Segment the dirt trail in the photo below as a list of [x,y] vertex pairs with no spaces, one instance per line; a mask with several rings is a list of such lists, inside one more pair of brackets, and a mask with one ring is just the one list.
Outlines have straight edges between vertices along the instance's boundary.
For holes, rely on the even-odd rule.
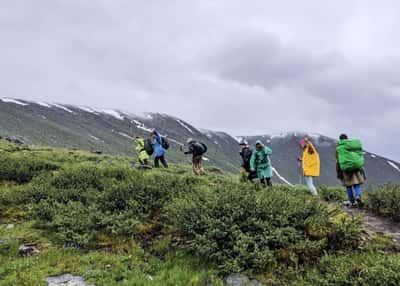
[[346,212],[352,215],[359,215],[363,218],[363,222],[367,232],[370,233],[375,233],[382,234],[393,237],[394,242],[400,242],[400,223],[395,222],[390,219],[377,216],[370,212],[362,210],[355,208],[351,208],[345,207]]

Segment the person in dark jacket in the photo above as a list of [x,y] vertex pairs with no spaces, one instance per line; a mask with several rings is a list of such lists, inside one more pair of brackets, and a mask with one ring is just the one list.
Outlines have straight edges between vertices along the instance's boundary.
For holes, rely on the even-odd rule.
[[193,171],[195,175],[204,175],[205,171],[203,165],[203,156],[207,151],[207,147],[204,143],[198,142],[194,140],[190,137],[187,141],[188,151],[185,151],[184,154],[192,154],[192,163]]
[[253,151],[249,146],[246,140],[242,140],[239,144],[240,148],[241,149],[239,153],[242,159],[241,170],[241,174],[244,174],[243,179],[246,180],[246,178],[251,181],[252,180],[256,178],[257,178],[257,176],[256,172],[251,172],[250,163],[251,158]]
[[157,130],[153,129],[151,136],[153,140],[154,150],[155,159],[154,162],[154,166],[157,168],[159,168],[159,162],[161,162],[165,168],[168,168],[168,164],[165,158],[166,149],[163,147],[163,139],[161,135]]
[[[342,183],[346,188],[349,201],[351,206],[355,207],[357,204],[361,207],[363,205],[361,197],[362,195],[362,184],[364,184],[366,180],[366,177],[364,169],[357,170],[352,172],[348,172],[341,170],[338,157],[338,152],[336,152],[336,169],[337,177]],[[347,134],[341,134],[339,140],[347,140],[348,138]]]

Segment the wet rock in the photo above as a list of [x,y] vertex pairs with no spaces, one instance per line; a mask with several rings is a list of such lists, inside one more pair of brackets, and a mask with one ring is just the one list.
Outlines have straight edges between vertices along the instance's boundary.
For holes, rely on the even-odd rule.
[[95,285],[86,283],[84,278],[79,276],[74,276],[70,274],[66,274],[59,276],[50,277],[46,278],[47,286],[93,286]]
[[146,276],[148,280],[153,281],[154,279],[155,278],[151,275],[148,275]]
[[228,276],[226,280],[227,285],[230,286],[264,286],[263,284],[256,280],[250,280],[247,276],[240,274],[231,274],[233,275]]
[[14,136],[9,136],[5,137],[5,140],[11,143],[13,143],[18,145],[22,145],[25,143],[22,140]]
[[247,276],[239,274],[233,274],[229,276],[228,276],[226,280],[226,282],[228,286],[247,286],[250,282],[249,278]]
[[13,229],[15,226],[14,224],[8,224],[6,227],[7,230]]
[[33,244],[23,244],[19,247],[18,252],[20,256],[29,256],[40,253],[39,249]]

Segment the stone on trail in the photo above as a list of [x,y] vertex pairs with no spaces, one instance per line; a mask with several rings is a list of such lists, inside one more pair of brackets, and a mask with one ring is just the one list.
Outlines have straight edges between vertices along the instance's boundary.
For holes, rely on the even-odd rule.
[[19,247],[18,251],[19,255],[24,256],[29,256],[40,253],[39,249],[33,244],[23,244]]
[[13,229],[15,225],[13,224],[8,224],[6,227],[7,230]]
[[227,285],[230,286],[263,286],[263,284],[255,280],[250,280],[247,276],[240,274],[233,274],[229,276],[228,276],[226,280]]
[[59,276],[50,277],[46,278],[47,286],[93,286],[95,285],[86,283],[84,278],[79,276],[74,276],[70,274],[66,274]]

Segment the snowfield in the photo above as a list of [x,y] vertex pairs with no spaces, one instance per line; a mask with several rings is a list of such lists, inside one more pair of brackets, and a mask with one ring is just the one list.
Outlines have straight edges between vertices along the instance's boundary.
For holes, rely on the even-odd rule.
[[25,106],[30,105],[26,103],[23,103],[23,102],[10,98],[1,98],[0,100],[6,103],[13,103],[18,105]]

